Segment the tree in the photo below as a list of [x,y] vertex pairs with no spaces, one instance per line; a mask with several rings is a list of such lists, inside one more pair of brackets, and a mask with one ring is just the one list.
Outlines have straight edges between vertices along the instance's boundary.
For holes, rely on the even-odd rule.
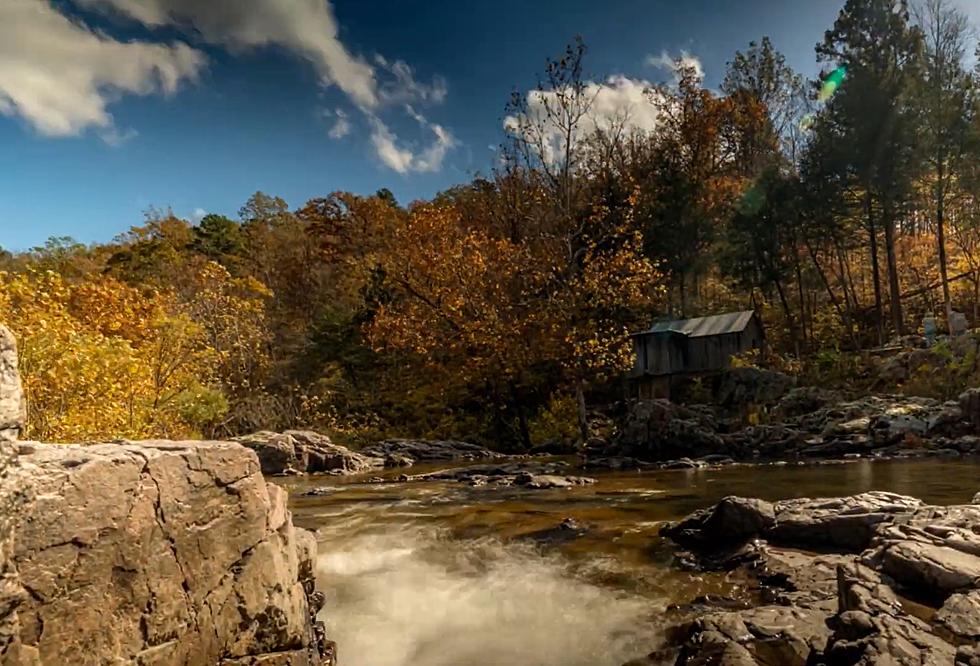
[[974,103],[973,81],[964,66],[969,26],[967,17],[946,0],[925,0],[916,13],[917,22],[924,34],[926,54],[925,79],[921,88],[921,104],[923,108],[923,126],[926,138],[926,153],[932,182],[931,193],[943,295],[944,310],[948,320],[952,312],[947,265],[946,233],[948,201],[958,171],[971,156],[967,152],[971,110]]
[[884,232],[892,321],[896,334],[905,333],[895,247],[896,224],[908,206],[920,163],[915,136],[918,119],[914,94],[921,72],[922,32],[910,24],[906,0],[848,0],[817,50],[819,58],[847,68],[846,84],[830,101],[828,109],[831,120],[839,125],[846,145],[850,150],[849,161],[865,192],[865,204],[876,289],[876,306],[880,320],[881,304],[880,288],[877,284],[877,230],[875,213],[879,211]]
[[173,295],[130,287],[110,277],[95,275],[82,280],[69,280],[55,272],[34,270],[17,274],[0,274],[0,317],[18,336],[22,376],[28,409],[27,436],[48,441],[88,441],[117,438],[178,437],[199,436],[223,415],[229,404],[212,382],[215,358],[205,341],[203,330],[182,313]]
[[736,159],[739,142],[725,139],[738,133],[733,105],[703,88],[696,72],[678,62],[679,80],[676,87],[662,86],[651,92],[652,102],[658,107],[661,117],[658,127],[633,167],[640,194],[636,216],[643,229],[647,255],[668,275],[681,316],[688,314],[690,282],[710,266],[711,260],[708,250],[716,241],[725,222],[732,214],[741,186],[740,166]]
[[213,214],[206,214],[193,230],[193,239],[191,243],[191,248],[211,260],[227,266],[234,266],[238,261],[243,248],[241,229],[238,223],[224,216]]
[[798,161],[803,141],[801,121],[809,106],[803,78],[788,65],[784,55],[775,49],[769,37],[763,37],[760,43],[751,41],[746,52],[738,51],[728,64],[721,90],[729,97],[745,95],[763,106],[769,122],[767,130],[778,142],[787,160],[793,165]]

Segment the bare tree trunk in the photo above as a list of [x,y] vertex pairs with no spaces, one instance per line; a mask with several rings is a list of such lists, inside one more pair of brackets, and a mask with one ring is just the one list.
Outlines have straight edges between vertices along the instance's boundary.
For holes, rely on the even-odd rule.
[[583,445],[587,443],[590,437],[590,431],[588,422],[587,409],[585,395],[585,384],[584,380],[579,380],[576,386],[576,399],[578,415],[578,424],[581,442]]
[[945,172],[941,163],[937,174],[936,197],[936,225],[940,274],[942,283],[943,301],[948,331],[952,312],[947,267],[947,260],[945,240]]
[[886,205],[884,213],[884,221],[886,249],[886,256],[891,305],[890,310],[895,333],[899,336],[905,335],[900,286],[897,269],[897,261],[895,251],[895,223],[890,206]]
[[820,264],[816,254],[811,244],[807,242],[807,248],[812,261],[821,279],[830,300],[842,321],[855,348],[859,348],[858,342],[855,336],[851,317],[849,311],[842,308],[838,299],[827,277]]
[[873,212],[870,188],[866,193],[865,204],[868,226],[870,246],[875,305],[876,327],[879,345],[883,345],[885,340],[881,289],[879,269],[877,234]]

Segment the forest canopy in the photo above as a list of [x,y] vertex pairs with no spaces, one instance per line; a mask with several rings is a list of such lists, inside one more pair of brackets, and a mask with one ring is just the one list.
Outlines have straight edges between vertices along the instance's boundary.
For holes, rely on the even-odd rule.
[[337,191],[294,208],[278,197],[257,191],[233,218],[210,213],[195,224],[160,210],[109,243],[85,246],[63,237],[23,253],[0,253],[0,318],[20,339],[30,437],[58,442],[123,437],[230,436],[260,429],[314,426],[355,440],[391,434],[473,439],[515,451],[555,438],[588,439],[587,405],[620,399],[632,352],[628,336],[662,316],[692,316],[738,309],[757,309],[770,335],[770,362],[802,373],[826,371],[827,359],[885,343],[919,329],[924,315],[936,314],[941,327],[955,310],[980,323],[980,81],[973,27],[949,0],[848,0],[815,52],[824,74],[812,81],[793,71],[766,36],[732,55],[719,91],[706,86],[699,71],[678,59],[671,80],[644,90],[644,122],[596,120],[586,46],[579,39],[546,65],[538,89],[511,97],[498,161],[486,173],[427,200],[401,204],[384,188],[369,196]]

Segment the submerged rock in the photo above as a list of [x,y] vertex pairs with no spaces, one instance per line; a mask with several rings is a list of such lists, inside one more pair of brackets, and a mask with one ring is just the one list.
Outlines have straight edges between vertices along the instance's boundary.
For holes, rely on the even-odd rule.
[[315,540],[312,534],[293,526],[283,489],[264,481],[255,454],[236,443],[151,441],[81,446],[35,444],[20,463],[37,499],[16,527],[13,557],[20,571],[16,583],[26,592],[19,610],[18,655],[10,663],[39,664],[100,663],[167,664],[328,664],[331,652],[315,622],[314,583]]

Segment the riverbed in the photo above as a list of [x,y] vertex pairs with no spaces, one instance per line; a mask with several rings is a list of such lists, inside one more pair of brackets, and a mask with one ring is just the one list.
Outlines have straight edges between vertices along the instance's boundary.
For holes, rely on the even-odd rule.
[[[676,546],[657,535],[661,525],[733,494],[768,499],[849,495],[870,490],[883,490],[916,496],[931,504],[968,503],[980,487],[980,459],[932,459],[915,461],[853,461],[841,464],[745,466],[622,474],[594,474],[597,484],[564,489],[533,490],[517,487],[473,487],[453,482],[395,482],[399,472],[388,472],[385,482],[371,483],[359,478],[309,477],[288,480],[295,523],[317,531],[320,552],[318,582],[328,598],[322,616],[346,666],[619,666],[656,648],[663,628],[659,620],[668,604],[684,604],[705,593],[743,600],[753,597],[751,583],[740,574],[708,574],[686,570],[675,558]],[[316,497],[301,494],[314,488],[321,489]],[[436,469],[418,467],[412,473]]]

